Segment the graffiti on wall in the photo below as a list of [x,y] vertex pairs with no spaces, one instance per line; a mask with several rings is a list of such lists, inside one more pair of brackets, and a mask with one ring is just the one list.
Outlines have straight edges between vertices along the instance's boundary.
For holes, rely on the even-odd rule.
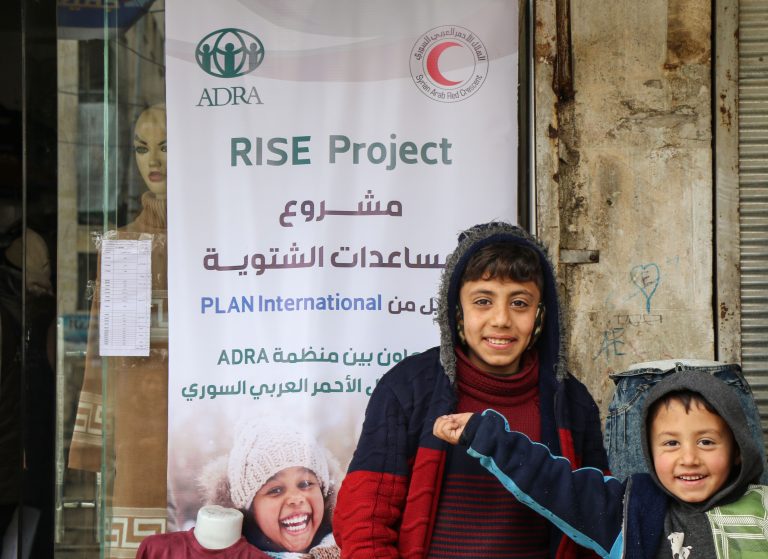
[[609,360],[626,355],[625,346],[629,343],[628,336],[633,329],[656,326],[663,323],[663,314],[652,312],[652,300],[661,282],[661,268],[655,263],[636,264],[630,271],[629,276],[633,292],[629,299],[642,295],[642,307],[641,312],[635,313],[624,312],[615,314],[608,322],[598,337],[598,347],[593,356],[593,361],[601,357]]

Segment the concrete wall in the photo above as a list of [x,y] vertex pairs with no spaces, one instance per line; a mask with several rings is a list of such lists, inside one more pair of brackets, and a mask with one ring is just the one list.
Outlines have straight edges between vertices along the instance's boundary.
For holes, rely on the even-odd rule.
[[713,312],[713,202],[711,6],[709,0],[577,0],[535,0],[535,45],[537,230],[557,260],[563,295],[571,371],[588,386],[604,412],[614,388],[608,375],[638,362],[676,358],[715,359],[717,323]]

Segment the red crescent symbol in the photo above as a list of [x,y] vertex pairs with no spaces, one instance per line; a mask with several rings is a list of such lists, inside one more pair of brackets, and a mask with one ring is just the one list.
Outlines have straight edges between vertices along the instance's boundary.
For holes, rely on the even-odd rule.
[[453,81],[449,80],[441,74],[438,64],[440,56],[448,48],[455,46],[462,46],[458,43],[449,41],[438,44],[431,50],[427,57],[427,72],[432,79],[437,83],[443,86],[449,87],[461,83],[461,81]]

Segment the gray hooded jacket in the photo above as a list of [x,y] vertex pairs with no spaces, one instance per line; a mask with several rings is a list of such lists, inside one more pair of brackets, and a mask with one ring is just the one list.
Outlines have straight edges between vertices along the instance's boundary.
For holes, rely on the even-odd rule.
[[[696,557],[717,557],[710,522],[705,513],[715,507],[729,504],[741,498],[745,493],[749,484],[758,483],[763,467],[761,454],[749,428],[743,409],[735,392],[722,381],[706,373],[694,371],[683,371],[671,375],[651,390],[643,407],[642,422],[643,435],[641,440],[649,474],[660,490],[671,499],[665,516],[662,535],[673,544],[662,541],[655,556],[659,559],[669,557],[675,546],[688,549]],[[697,393],[711,406],[730,428],[737,446],[739,460],[733,465],[727,481],[706,500],[698,503],[691,503],[680,500],[664,487],[656,474],[648,438],[649,413],[654,403],[674,392],[691,391]]]
[[648,415],[653,404],[671,393],[685,390],[697,393],[712,406],[731,429],[740,454],[740,463],[734,466],[729,479],[716,493],[702,503],[686,504],[686,509],[704,511],[716,506],[737,500],[744,492],[750,483],[757,483],[763,469],[758,443],[753,437],[747,423],[746,417],[738,399],[733,390],[720,380],[708,374],[695,371],[682,371],[672,375],[652,388],[644,405],[642,417],[643,436],[642,441],[643,451],[650,474],[659,487],[672,498],[678,500],[663,487],[654,470],[652,457],[648,439]]

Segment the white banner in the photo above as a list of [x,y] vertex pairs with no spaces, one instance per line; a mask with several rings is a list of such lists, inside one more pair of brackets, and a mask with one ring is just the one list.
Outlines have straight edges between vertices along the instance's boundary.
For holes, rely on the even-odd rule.
[[353,453],[368,396],[382,374],[402,359],[438,343],[437,327],[433,323],[439,274],[460,230],[485,220],[515,220],[517,192],[517,3],[505,0],[390,2],[355,1],[167,0],[167,90],[169,165],[168,203],[170,338],[169,426],[169,484],[177,529],[188,527],[206,498],[214,462],[229,462],[239,425],[249,419],[257,425],[293,426],[329,451],[343,469]]

